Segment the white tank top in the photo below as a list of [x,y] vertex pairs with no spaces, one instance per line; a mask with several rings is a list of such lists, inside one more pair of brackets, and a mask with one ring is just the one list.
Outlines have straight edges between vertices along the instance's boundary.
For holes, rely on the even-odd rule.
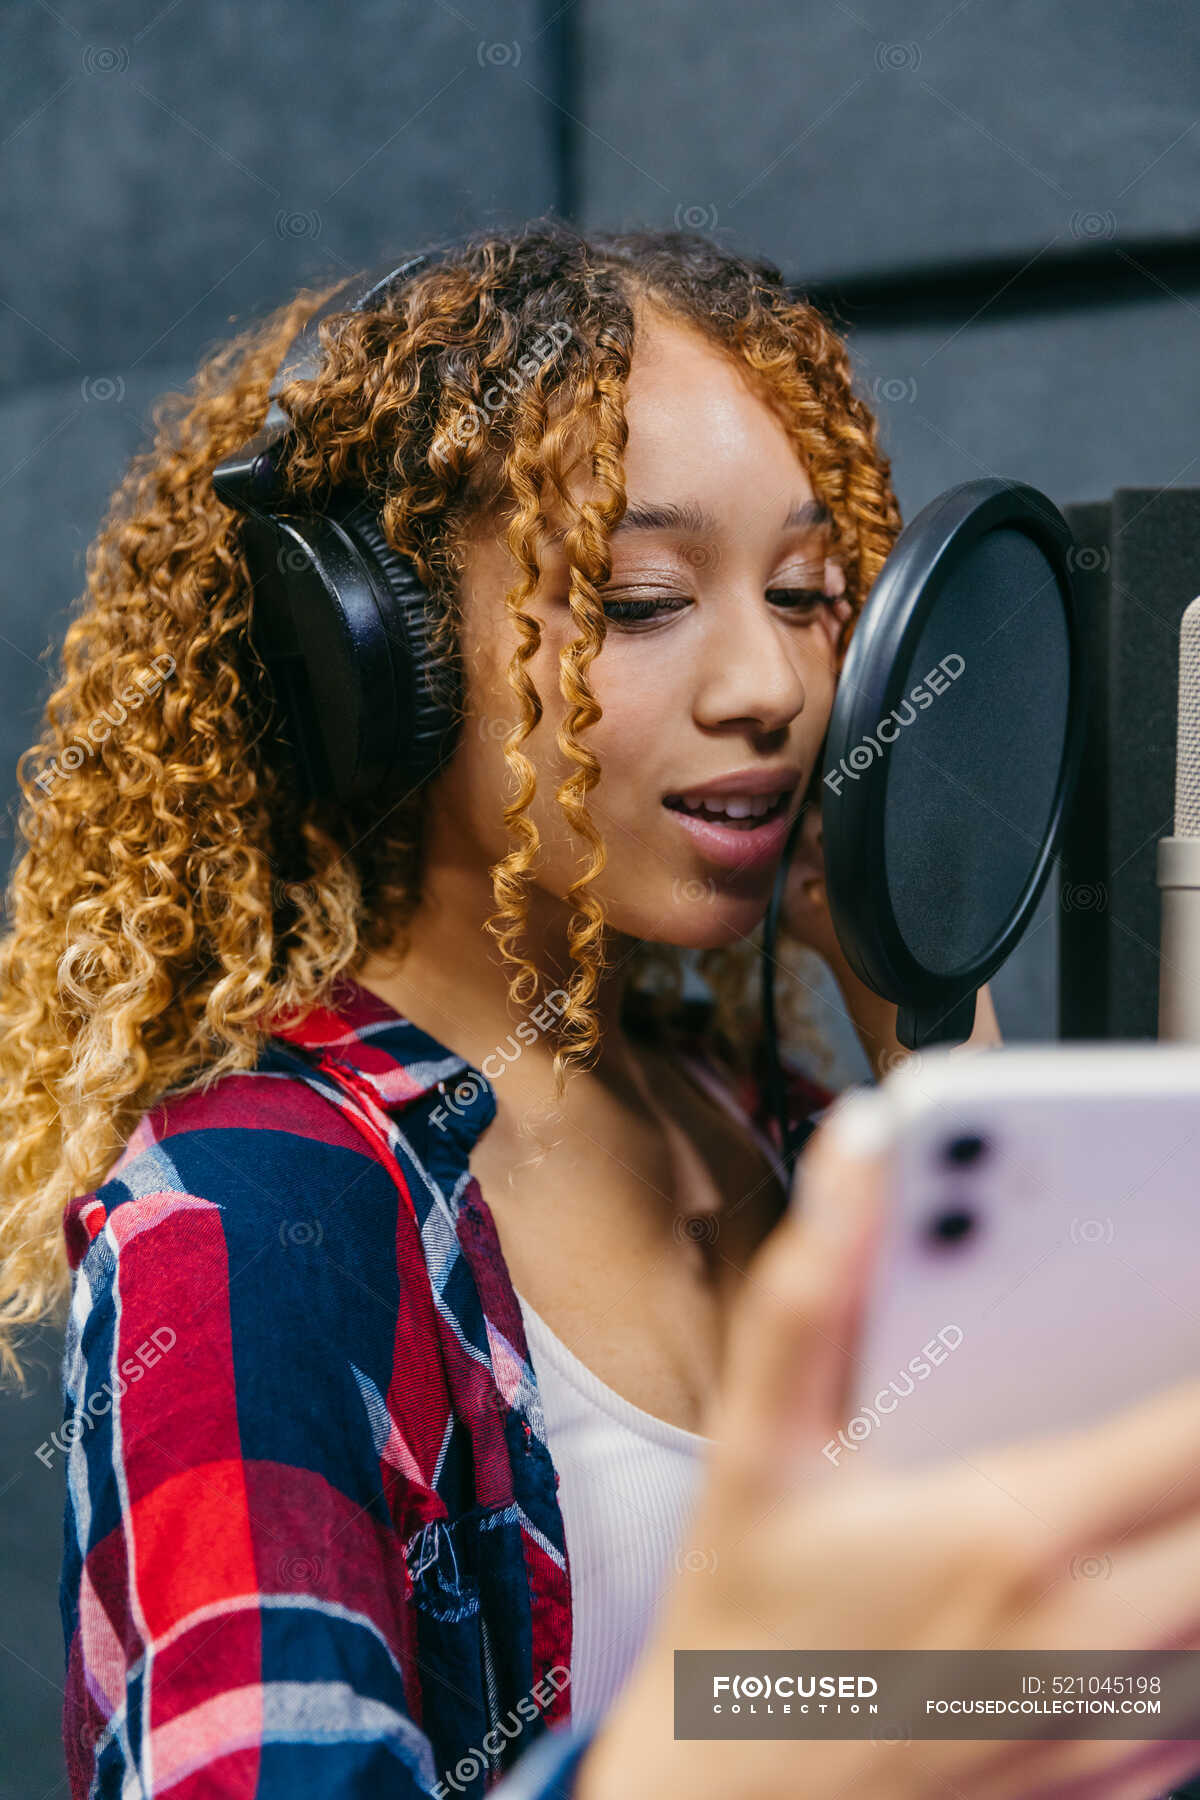
[[572,1625],[571,1678],[572,1723],[606,1712],[637,1659],[661,1594],[675,1574],[674,1555],[697,1491],[706,1438],[647,1413],[606,1385],[572,1352],[518,1293],[531,1359],[541,1395],[548,1446],[560,1479],[558,1494],[570,1565]]
[[[572,1639],[571,1666],[572,1722],[598,1718],[608,1709],[637,1660],[661,1596],[676,1574],[675,1557],[700,1486],[707,1438],[663,1420],[634,1405],[597,1377],[562,1341],[525,1299],[517,1293],[543,1408],[548,1447],[560,1480],[558,1494],[571,1571]],[[699,1083],[748,1129],[779,1173],[787,1174],[774,1147],[705,1065],[690,1057],[683,1060]]]

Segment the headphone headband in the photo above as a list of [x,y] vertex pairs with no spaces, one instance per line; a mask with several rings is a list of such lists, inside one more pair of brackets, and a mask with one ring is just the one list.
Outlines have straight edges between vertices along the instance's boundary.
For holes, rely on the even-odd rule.
[[348,277],[289,342],[270,385],[266,417],[259,431],[220,463],[213,473],[213,488],[224,503],[249,514],[285,499],[279,483],[275,453],[293,428],[291,420],[277,399],[282,389],[289,381],[314,379],[323,359],[319,333],[320,323],[333,314],[376,310],[390,294],[393,287],[451,254],[452,246],[422,252],[397,265],[389,261],[375,266],[365,277],[360,276],[352,299],[343,298],[343,288],[356,277]]

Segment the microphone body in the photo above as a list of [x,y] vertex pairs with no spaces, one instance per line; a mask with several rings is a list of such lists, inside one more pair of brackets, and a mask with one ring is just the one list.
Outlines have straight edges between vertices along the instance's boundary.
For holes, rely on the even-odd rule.
[[1180,640],[1174,835],[1160,840],[1157,851],[1156,880],[1161,893],[1160,969],[1158,1035],[1161,1041],[1200,1043],[1200,596],[1188,606],[1181,621]]
[[1160,976],[1158,1030],[1159,1040],[1200,1044],[1200,839],[1175,836],[1159,840],[1157,856],[1157,882],[1161,892]]

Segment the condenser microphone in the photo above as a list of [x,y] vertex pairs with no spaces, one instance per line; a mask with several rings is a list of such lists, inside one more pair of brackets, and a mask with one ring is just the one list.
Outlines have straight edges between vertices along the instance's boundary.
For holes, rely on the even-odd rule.
[[1197,596],[1183,613],[1180,632],[1174,834],[1158,841],[1156,882],[1161,892],[1160,968],[1158,1034],[1160,1040],[1200,1043],[1200,600]]

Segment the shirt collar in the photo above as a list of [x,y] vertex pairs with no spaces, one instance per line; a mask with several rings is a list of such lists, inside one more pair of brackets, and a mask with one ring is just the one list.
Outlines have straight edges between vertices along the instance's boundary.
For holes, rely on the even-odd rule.
[[310,1009],[297,1023],[286,1023],[283,1015],[274,1015],[267,1024],[270,1034],[314,1055],[318,1060],[328,1058],[349,1068],[370,1084],[386,1111],[398,1114],[437,1090],[438,1125],[471,1143],[497,1113],[494,1089],[481,1071],[402,1015],[392,1005],[344,972],[336,978],[327,1003]]

